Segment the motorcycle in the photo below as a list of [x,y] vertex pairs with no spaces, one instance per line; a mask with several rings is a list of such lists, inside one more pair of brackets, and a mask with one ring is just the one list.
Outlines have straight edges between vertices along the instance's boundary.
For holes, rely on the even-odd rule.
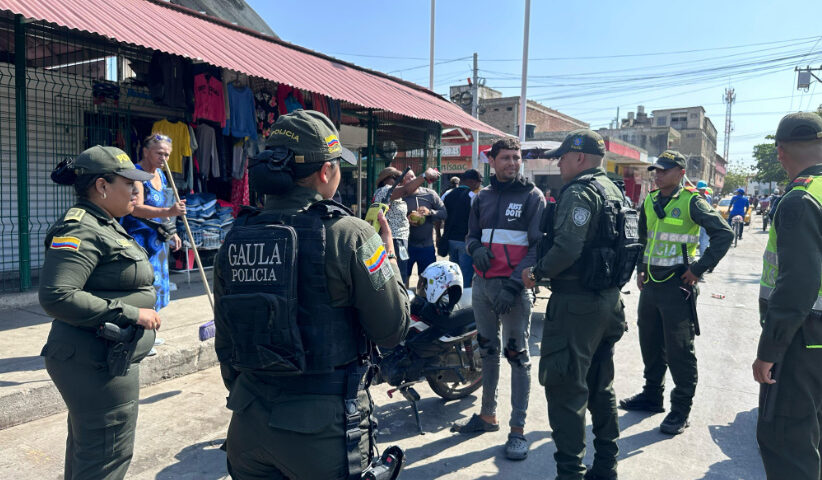
[[373,384],[387,383],[394,387],[387,392],[390,398],[398,391],[412,405],[419,434],[423,434],[417,403],[421,397],[413,386],[425,380],[435,393],[446,400],[454,400],[466,397],[481,387],[482,381],[481,361],[473,310],[470,305],[471,295],[470,289],[462,290],[462,277],[457,264],[441,260],[429,266],[420,277],[417,295],[410,291],[411,321],[408,334],[404,342],[390,350],[379,353]]

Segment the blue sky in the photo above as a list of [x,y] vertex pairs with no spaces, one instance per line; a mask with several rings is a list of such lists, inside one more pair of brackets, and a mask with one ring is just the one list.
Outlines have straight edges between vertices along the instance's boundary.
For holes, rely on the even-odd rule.
[[[813,83],[808,93],[796,90],[794,66],[822,66],[822,2],[712,1],[670,2],[648,1],[614,2],[561,2],[532,0],[528,76],[528,97],[591,124],[593,128],[608,126],[619,106],[621,118],[641,104],[650,110],[702,105],[719,132],[717,150],[723,152],[725,116],[724,89],[729,86],[736,90],[729,161],[750,163],[752,147],[774,130],[781,116],[792,111],[815,109],[822,101],[822,88]],[[251,0],[247,1],[283,40],[428,86],[430,1],[426,0],[387,1]],[[477,0],[471,1],[439,0],[436,5],[435,52],[435,91],[446,95],[449,85],[462,83],[471,75],[472,53],[478,53],[480,76],[486,78],[486,85],[511,96],[520,94],[524,1]]]

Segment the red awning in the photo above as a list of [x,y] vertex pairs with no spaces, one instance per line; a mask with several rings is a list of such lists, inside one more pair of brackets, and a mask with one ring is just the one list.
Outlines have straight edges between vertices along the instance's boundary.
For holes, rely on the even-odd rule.
[[381,73],[372,71],[212,18],[182,7],[160,1],[138,0],[0,0],[0,8],[29,19],[42,20],[64,27],[101,35],[116,41],[161,51],[281,83],[367,108],[391,112],[412,118],[504,136],[502,132],[468,115],[461,108],[424,88]]

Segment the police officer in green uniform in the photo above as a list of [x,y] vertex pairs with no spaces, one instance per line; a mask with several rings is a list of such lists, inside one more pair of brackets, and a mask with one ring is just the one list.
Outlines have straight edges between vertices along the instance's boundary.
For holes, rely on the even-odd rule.
[[786,193],[777,206],[763,259],[763,269],[760,284],[760,318],[763,327],[753,368],[754,379],[761,384],[757,430],[757,440],[768,479],[817,480],[822,477],[820,466],[820,431],[822,415],[822,275],[822,119],[815,113],[793,113],[780,120],[776,134],[777,158],[791,180]]
[[[640,213],[640,242],[644,244],[644,253],[637,269],[637,286],[641,290],[638,309],[639,338],[644,367],[645,384],[641,393],[620,401],[620,407],[629,410],[663,412],[663,392],[666,369],[670,368],[675,386],[671,394],[671,410],[660,425],[660,432],[673,435],[682,433],[689,424],[688,419],[697,382],[697,362],[694,349],[695,332],[691,301],[696,299],[687,298],[687,290],[697,291],[695,286],[702,274],[715,267],[727,251],[733,239],[733,233],[727,223],[699,194],[695,188],[681,186],[686,166],[686,158],[680,153],[669,149],[659,156],[656,163],[647,169],[655,171],[655,181],[658,188],[647,195]],[[705,229],[710,239],[709,245],[697,262],[690,263],[698,251],[700,227]],[[686,266],[683,256],[683,245],[690,264]]]
[[[540,354],[539,381],[545,388],[552,435],[556,448],[557,480],[594,479],[616,479],[619,430],[614,391],[612,385],[614,375],[613,348],[625,331],[624,308],[619,289],[615,284],[591,285],[592,277],[602,277],[605,272],[589,271],[595,245],[599,245],[605,203],[622,205],[624,197],[620,189],[609,180],[601,165],[605,154],[604,140],[592,130],[577,130],[569,133],[557,149],[547,153],[549,158],[560,158],[559,166],[564,186],[559,197],[553,225],[553,245],[538,261],[534,267],[523,272],[523,284],[530,289],[540,279],[549,279],[552,293],[547,309]],[[585,408],[592,412],[595,452],[593,464],[587,472],[582,463],[585,452]]]
[[[124,479],[132,457],[138,408],[139,378],[139,362],[151,349],[161,317],[153,310],[155,301],[154,274],[145,252],[119,224],[116,219],[132,212],[137,193],[135,182],[150,180],[151,175],[136,169],[127,155],[117,148],[96,146],[83,152],[70,164],[61,164],[52,176],[57,183],[74,186],[79,200],[48,230],[45,240],[46,249],[39,290],[39,301],[44,310],[55,319],[42,352],[47,370],[68,408],[68,427],[64,479]],[[110,374],[107,366],[108,342],[95,334],[106,322],[125,328],[133,326],[139,338],[127,373],[121,377]]]
[[234,479],[357,479],[368,465],[374,445],[371,401],[366,389],[369,378],[363,359],[371,342],[383,347],[393,347],[406,337],[410,316],[407,293],[401,280],[388,224],[380,214],[381,237],[374,228],[331,199],[340,183],[342,151],[336,128],[324,115],[315,111],[298,110],[278,118],[266,143],[268,149],[249,163],[250,186],[265,195],[265,210],[241,212],[218,254],[215,267],[215,346],[229,395],[227,405],[233,412],[226,442],[228,469]]

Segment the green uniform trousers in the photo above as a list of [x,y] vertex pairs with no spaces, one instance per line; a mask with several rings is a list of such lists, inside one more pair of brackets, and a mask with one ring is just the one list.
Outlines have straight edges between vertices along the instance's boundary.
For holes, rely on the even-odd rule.
[[695,333],[691,318],[691,308],[680,288],[681,280],[675,275],[672,279],[661,283],[650,281],[644,285],[640,295],[638,310],[638,326],[640,347],[644,365],[645,391],[654,396],[661,396],[664,386],[666,370],[670,369],[675,386],[671,393],[671,410],[679,412],[687,416],[690,412],[697,383],[697,361],[694,348]]
[[553,292],[548,305],[543,336],[539,369],[539,381],[545,388],[552,435],[557,450],[554,456],[557,464],[558,480],[580,480],[585,472],[582,462],[585,452],[585,408],[591,412],[595,452],[592,469],[597,475],[610,476],[616,472],[618,449],[616,442],[619,435],[618,418],[615,396],[612,386],[614,374],[613,352],[615,343],[621,338],[625,330],[624,306],[617,288],[597,292],[575,293]]
[[[88,356],[88,346],[66,343],[49,342],[44,350],[46,369],[68,407],[68,433],[66,445],[65,470],[64,478],[68,480],[77,479],[87,480],[94,479],[116,480],[125,478],[132,457],[138,412],[139,380],[139,364],[132,364],[127,375],[120,377],[109,376],[106,362],[90,362]],[[89,339],[99,346],[103,343],[89,334]]]
[[[227,434],[226,445],[228,471],[234,480],[282,479],[297,480],[325,479],[329,480],[346,479],[348,470],[343,395],[294,394],[278,391],[275,386],[254,384],[242,373],[232,386],[227,405],[233,412]],[[371,406],[367,391],[360,391],[358,397],[360,416],[360,453],[362,469],[368,465],[370,449],[369,431]]]
[[[762,386],[763,392],[760,398],[757,438],[766,473],[768,479],[815,480],[822,478],[821,461],[820,429],[822,424],[822,347],[822,319],[807,319],[802,327],[794,337],[778,369],[777,384]],[[806,345],[816,345],[816,348],[807,348]]]

